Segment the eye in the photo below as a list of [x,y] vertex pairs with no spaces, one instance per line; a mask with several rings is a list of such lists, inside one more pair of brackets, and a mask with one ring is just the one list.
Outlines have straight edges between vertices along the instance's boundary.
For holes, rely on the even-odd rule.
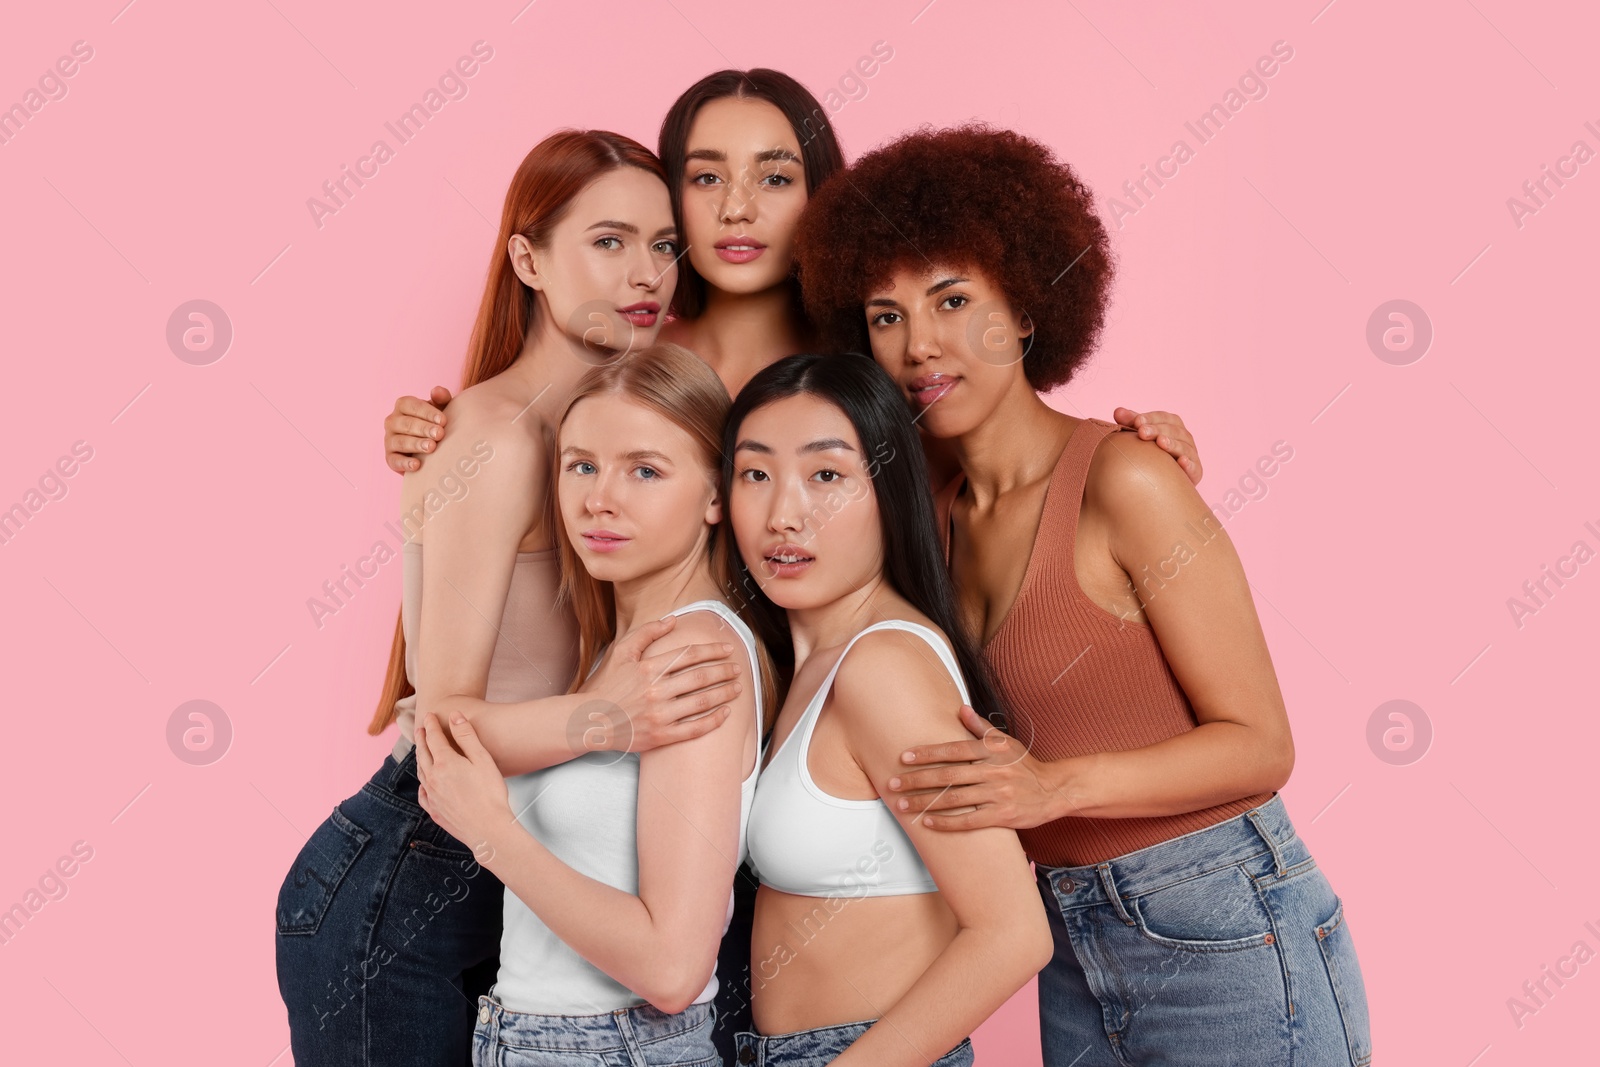
[[765,177],[762,182],[770,182],[780,187],[783,186],[792,185],[794,180],[791,176],[776,172]]
[[[587,461],[581,460],[576,460],[566,466],[567,471],[583,474],[592,473],[593,468],[593,464]],[[585,470],[579,468],[590,468]]]
[[[621,239],[614,236],[604,236],[597,239],[594,243],[597,247],[601,247],[607,250],[613,250],[621,247]],[[610,246],[604,242],[614,242]]]
[[899,313],[895,311],[883,311],[869,319],[870,325],[877,326],[891,325],[899,322],[901,318]]
[[[690,179],[691,184],[700,185],[707,185],[721,181],[721,176],[713,172],[701,172]],[[707,182],[705,179],[711,179]]]
[[954,310],[965,305],[968,301],[967,296],[960,294],[951,294],[944,299],[940,304],[940,308],[944,308],[953,301],[960,301],[953,306],[948,310]]
[[654,480],[660,476],[659,472],[654,468],[645,465],[641,465],[635,469],[640,473],[644,480]]
[[655,249],[658,254],[669,256],[675,256],[678,251],[678,246],[676,240],[667,239],[656,242]]
[[817,472],[813,477],[822,478],[825,474],[832,477],[822,479],[827,484],[831,484],[844,477],[842,472],[832,469],[826,468]]
[[736,473],[738,477],[745,481],[752,482],[759,480],[766,480],[767,477],[766,472],[755,468],[743,468]]

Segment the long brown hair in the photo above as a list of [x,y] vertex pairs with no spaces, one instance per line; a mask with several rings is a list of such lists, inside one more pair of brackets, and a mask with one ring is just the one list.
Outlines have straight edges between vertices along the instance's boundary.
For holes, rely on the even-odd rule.
[[[507,370],[521,353],[538,308],[537,295],[515,275],[508,251],[510,237],[521,233],[535,248],[547,248],[553,228],[561,221],[573,201],[590,183],[607,173],[629,166],[647,171],[668,184],[662,163],[647,148],[630,138],[605,130],[559,130],[538,143],[521,162],[507,191],[477,316],[470,336],[461,381],[462,391]],[[382,695],[366,732],[376,736],[397,718],[395,702],[416,692],[405,674],[405,643],[402,612],[398,614]]]
[[[658,137],[658,153],[670,178],[667,183],[675,222],[686,243],[688,238],[683,215],[683,184],[690,131],[700,108],[711,101],[728,97],[761,100],[772,104],[783,113],[799,142],[808,198],[827,179],[845,166],[842,151],[825,109],[810,91],[789,75],[766,67],[747,70],[726,69],[709,74],[684,91],[673,103],[664,118]],[[698,317],[705,309],[707,284],[685,256],[679,263],[678,281],[671,309],[686,320]],[[805,310],[796,300],[796,317],[805,322]]]
[[[721,380],[698,356],[676,344],[661,343],[621,355],[585,373],[556,421],[557,431],[575,405],[587,397],[619,395],[656,413],[683,430],[696,442],[708,484],[720,490],[723,430],[731,401]],[[559,448],[553,448],[547,515],[559,553],[561,577],[556,605],[571,604],[578,624],[579,650],[577,671],[567,692],[576,692],[607,644],[616,639],[613,584],[593,578],[583,565],[560,518],[557,487],[562,466]],[[712,529],[708,548],[712,578],[730,594],[725,602],[756,632],[748,603],[733,580],[737,557],[730,523],[725,520]],[[765,732],[774,720],[780,699],[778,677],[765,645],[758,637],[755,642]]]

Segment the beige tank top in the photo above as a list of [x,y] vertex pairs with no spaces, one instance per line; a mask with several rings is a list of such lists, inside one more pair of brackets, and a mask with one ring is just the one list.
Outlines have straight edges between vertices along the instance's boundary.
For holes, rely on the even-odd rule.
[[[576,671],[578,647],[576,623],[569,609],[554,606],[560,578],[557,548],[517,554],[488,672],[485,701],[503,703],[548,697],[566,692]],[[415,687],[422,593],[422,544],[408,541],[403,546],[403,587],[402,626],[405,639],[405,672]],[[400,735],[393,750],[394,759],[401,762],[412,749],[416,696],[414,692],[395,702]]]

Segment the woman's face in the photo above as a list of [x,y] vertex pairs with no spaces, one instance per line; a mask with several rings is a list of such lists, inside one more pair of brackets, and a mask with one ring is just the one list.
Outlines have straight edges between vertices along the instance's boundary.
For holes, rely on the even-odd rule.
[[808,394],[798,394],[761,407],[747,415],[738,431],[733,458],[734,475],[729,495],[729,511],[740,554],[753,579],[774,603],[790,611],[831,604],[881,577],[884,553],[879,514],[871,473],[878,468],[877,458],[866,454],[850,420],[833,404]]
[[700,107],[689,131],[682,185],[683,218],[690,262],[710,286],[729,293],[750,294],[764,291],[787,280],[791,268],[795,230],[808,195],[798,139],[782,111],[767,101],[728,97],[711,101]]
[[637,167],[625,166],[600,176],[573,198],[564,217],[554,226],[546,248],[534,248],[521,234],[511,237],[508,248],[516,272],[523,282],[540,293],[551,323],[598,358],[653,344],[677,281],[678,236],[672,219],[668,190],[657,177]]
[[689,433],[655,411],[622,395],[603,394],[585,397],[571,407],[557,434],[560,462],[556,495],[565,531],[587,572],[597,580],[616,582],[637,579],[677,568],[699,550],[723,515],[714,474]]
[[899,268],[882,288],[869,294],[864,310],[874,360],[898,383],[920,425],[935,438],[961,437],[986,420],[1023,375],[1021,365],[1033,326],[1010,306],[999,287],[978,271],[942,265]]

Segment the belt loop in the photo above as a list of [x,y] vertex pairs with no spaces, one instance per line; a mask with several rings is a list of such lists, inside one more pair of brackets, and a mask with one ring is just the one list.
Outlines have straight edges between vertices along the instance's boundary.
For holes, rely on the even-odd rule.
[[1278,842],[1274,839],[1264,826],[1260,814],[1261,808],[1255,808],[1244,813],[1250,820],[1252,826],[1266,844],[1272,855],[1274,860],[1276,874],[1279,878],[1283,877],[1286,871],[1286,866],[1282,852]]
[[1116,886],[1109,863],[1103,862],[1095,866],[1099,875],[1101,883],[1109,901],[1118,915],[1126,925],[1135,926],[1135,922],[1124,907]]

